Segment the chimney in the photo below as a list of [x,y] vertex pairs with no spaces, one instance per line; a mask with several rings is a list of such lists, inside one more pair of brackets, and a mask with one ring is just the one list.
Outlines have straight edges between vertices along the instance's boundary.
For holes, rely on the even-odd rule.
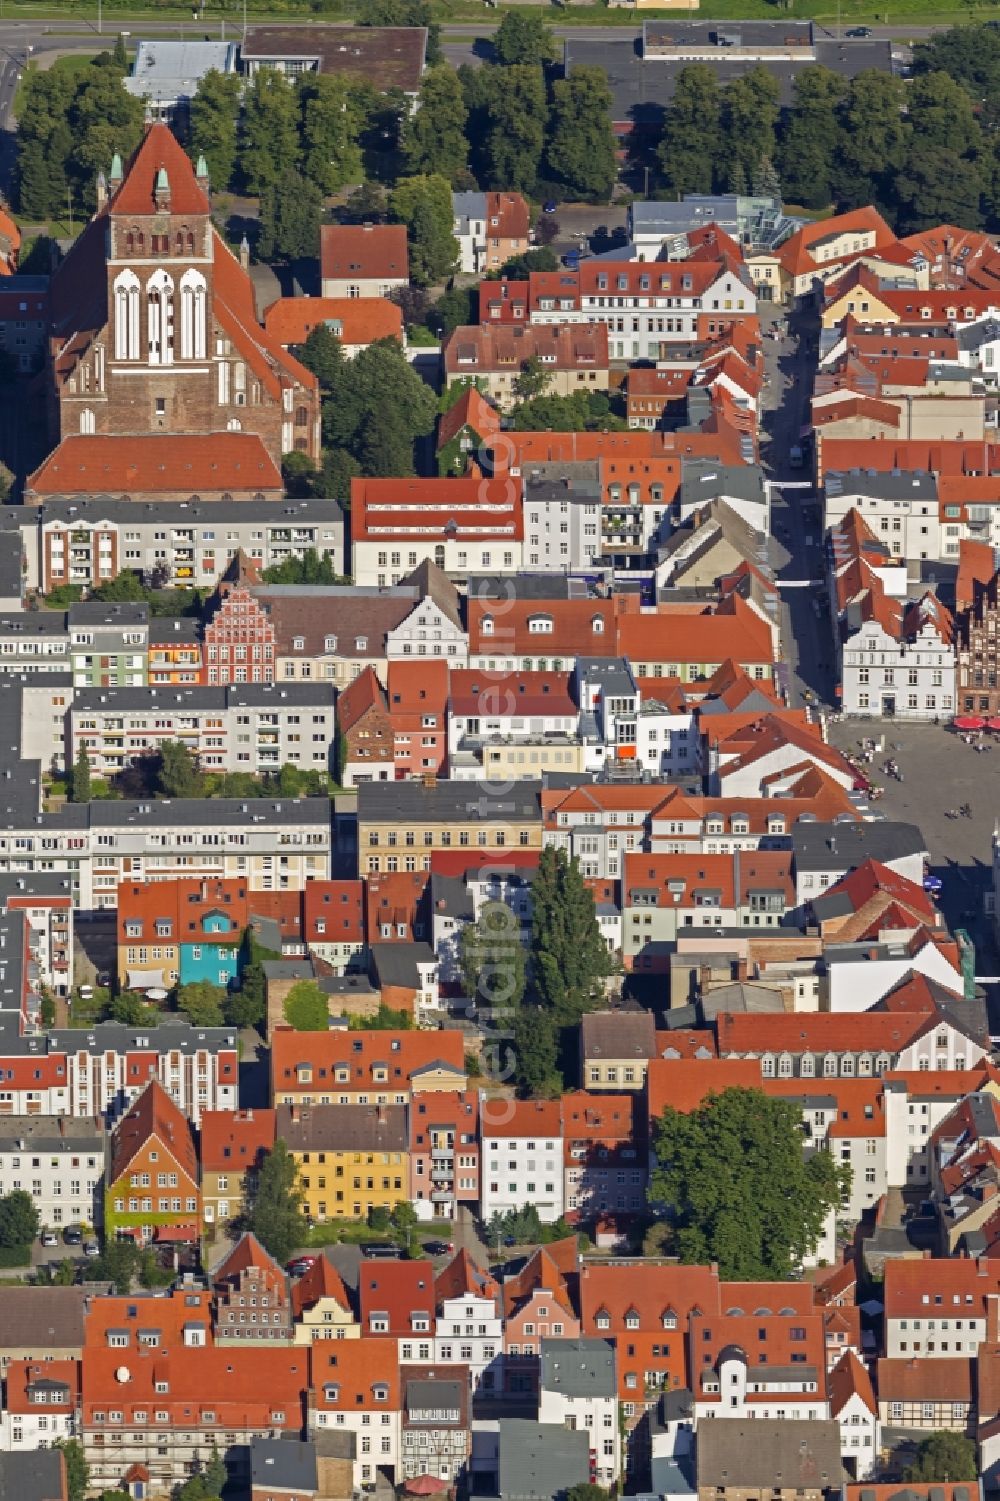
[[290,1108],[290,1113],[292,1124],[298,1124],[300,1117],[300,1112],[298,1104],[293,1103]]
[[103,171],[99,171],[97,176],[96,185],[96,205],[98,212],[106,207],[108,200],[108,192],[107,181]]
[[737,961],[737,982],[746,982],[748,978],[748,962],[746,956],[740,956]]
[[703,964],[699,966],[699,974],[698,983],[699,989],[702,994],[707,994],[710,988],[711,982],[711,966],[707,964]]
[[376,1116],[378,1124],[384,1124],[386,1120],[386,1108],[384,1103],[379,1102],[376,1106]]
[[995,1294],[988,1294],[985,1300],[985,1321],[986,1325],[985,1336],[985,1343],[995,1345],[1000,1342],[1000,1298]]

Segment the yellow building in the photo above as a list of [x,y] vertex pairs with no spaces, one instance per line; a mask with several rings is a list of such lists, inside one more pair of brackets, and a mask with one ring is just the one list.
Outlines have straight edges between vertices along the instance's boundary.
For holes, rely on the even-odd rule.
[[466,848],[511,851],[542,848],[542,825],[539,782],[398,782],[368,782],[359,785],[357,814],[359,865],[362,874],[430,868],[430,853],[437,848]]
[[325,1254],[321,1254],[304,1274],[295,1280],[292,1287],[292,1303],[295,1316],[294,1339],[297,1345],[311,1344],[316,1341],[352,1339],[360,1337],[360,1324],[355,1320],[347,1291],[339,1274]]
[[277,1110],[277,1138],[284,1140],[296,1163],[305,1212],[314,1223],[336,1218],[368,1220],[375,1209],[393,1210],[399,1202],[410,1199],[410,1175],[405,1105],[280,1105]]
[[203,1216],[205,1224],[223,1226],[242,1213],[252,1199],[259,1167],[265,1155],[273,1147],[275,1139],[275,1113],[269,1109],[245,1109],[236,1111],[203,1111],[200,1129],[200,1158]]

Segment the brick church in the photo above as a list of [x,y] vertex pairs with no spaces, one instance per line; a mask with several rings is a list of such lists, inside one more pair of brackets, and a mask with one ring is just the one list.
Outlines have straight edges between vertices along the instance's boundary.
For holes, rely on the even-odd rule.
[[49,415],[53,443],[78,432],[122,436],[164,432],[178,435],[241,431],[259,435],[275,461],[293,449],[320,458],[319,392],[315,377],[263,330],[257,318],[251,278],[211,225],[207,171],[200,160],[196,170],[166,125],[154,122],[125,169],[116,155],[107,182],[99,181],[97,211],[51,279]]

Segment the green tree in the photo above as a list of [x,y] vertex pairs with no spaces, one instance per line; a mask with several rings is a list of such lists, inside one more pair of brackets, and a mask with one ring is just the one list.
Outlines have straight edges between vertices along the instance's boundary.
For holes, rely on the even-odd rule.
[[[299,557],[289,557],[263,571],[261,576],[264,582],[275,584],[331,585],[341,582],[341,577],[334,572],[331,561],[327,555],[320,556],[315,549],[309,548]],[[289,795],[302,795],[297,793]]]
[[357,83],[347,75],[310,72],[303,75],[298,86],[303,175],[324,195],[336,192],[347,184],[357,182],[364,176],[360,140],[366,120],[365,98]]
[[0,1247],[9,1248],[29,1246],[38,1234],[40,1223],[38,1213],[30,1194],[21,1189],[16,1189],[0,1198]]
[[503,67],[526,64],[545,64],[552,60],[555,51],[552,36],[541,15],[527,11],[511,10],[504,13],[503,18],[493,37],[493,54],[495,62]]
[[410,278],[418,286],[431,286],[446,280],[455,269],[459,247],[453,233],[453,215],[451,191],[448,180],[439,174],[401,178],[390,195],[390,214],[394,220],[407,224]]
[[124,75],[128,69],[128,57],[124,35],[119,32],[111,56],[113,65]]
[[159,1020],[159,1013],[155,1006],[145,1003],[141,995],[131,991],[123,991],[111,1000],[109,1008],[109,1019],[131,1026],[145,1026],[156,1025]]
[[720,146],[724,177],[729,191],[737,191],[740,180],[750,186],[762,160],[774,160],[776,153],[776,129],[779,113],[779,85],[775,75],[762,66],[758,66],[727,83],[721,93],[721,135]]
[[525,1094],[533,1096],[552,1096],[562,1092],[563,1078],[559,1068],[559,1033],[553,1014],[533,1003],[527,1003],[518,1010],[514,1022],[513,1050],[518,1085]]
[[436,418],[436,402],[434,394],[409,364],[396,340],[388,339],[375,342],[341,367],[333,382],[329,397],[323,404],[323,434],[325,444],[331,449],[344,451],[366,473],[365,460],[371,458],[371,439],[374,426],[381,422],[391,424],[394,435],[406,431],[407,454],[398,458],[400,474],[413,474],[412,445],[417,437],[431,432]]
[[408,120],[404,133],[404,153],[408,171],[414,174],[439,175],[454,185],[466,174],[469,151],[466,130],[468,112],[460,79],[452,67],[444,64],[425,73],[420,90],[420,109]]
[[904,1479],[909,1482],[953,1482],[974,1481],[979,1477],[974,1440],[960,1433],[949,1431],[939,1431],[930,1434],[920,1442],[914,1463],[907,1468]]
[[40,1023],[43,1029],[47,1030],[52,1028],[55,1024],[56,1016],[56,1006],[55,999],[50,992],[44,991],[41,996],[40,1011]]
[[426,316],[426,323],[435,331],[446,337],[456,327],[469,325],[478,319],[478,298],[474,288],[459,288],[455,287],[444,293],[430,308]]
[[91,801],[92,794],[90,760],[86,750],[82,745],[71,770],[69,778],[69,792],[70,800],[75,803],[83,803]]
[[380,1005],[375,1014],[370,1016],[348,1015],[350,1030],[387,1031],[400,1031],[413,1030],[414,1024],[412,1013],[404,1010],[398,1010]]
[[28,70],[18,91],[17,168],[18,203],[22,213],[33,219],[43,220],[66,209],[66,170],[74,142],[66,122],[73,96],[73,83],[68,74],[52,70]]
[[883,209],[890,203],[892,178],[902,162],[911,129],[903,114],[905,84],[901,80],[878,70],[865,70],[849,82],[838,112],[840,128],[839,151],[832,175],[835,197],[840,208],[849,209],[872,203]]
[[545,140],[548,113],[544,75],[539,65],[521,64],[502,69],[482,70],[486,75],[483,114],[484,129],[482,155],[486,186],[494,189],[530,192],[538,180]]
[[566,397],[543,395],[517,406],[511,417],[512,428],[524,431],[593,431],[597,430],[624,431],[627,427],[626,421],[605,393],[577,391]]
[[299,125],[298,102],[295,90],[283,74],[273,69],[262,69],[256,73],[244,95],[239,159],[242,175],[248,192],[258,195],[278,186],[297,166],[299,155]]
[[497,901],[485,902],[476,922],[464,924],[460,934],[459,959],[464,989],[468,998],[498,1017],[510,1016],[521,1006],[526,986],[526,952],[522,941],[520,919],[507,903]]
[[593,895],[584,883],[577,860],[569,858],[564,850],[550,847],[542,851],[536,877],[532,887],[532,926],[531,963],[534,993],[540,1005],[551,1013],[558,1027],[570,1027],[604,998],[604,980],[611,970],[608,951],[598,925]]
[[228,190],[232,184],[238,149],[237,125],[240,108],[241,80],[236,74],[226,75],[212,68],[202,77],[190,106],[190,125],[189,144],[192,157],[204,156],[208,168],[210,184],[217,191]]
[[583,1482],[570,1487],[565,1491],[565,1501],[607,1501],[608,1492],[598,1485],[588,1482]]
[[116,151],[125,158],[133,152],[142,138],[145,108],[142,100],[125,91],[118,68],[112,65],[101,65],[95,61],[83,74],[77,84],[66,122],[71,139],[68,171],[76,198],[88,208],[93,208],[96,202],[96,179],[100,171],[107,172]]
[[390,1226],[393,1237],[398,1245],[405,1251],[409,1251],[413,1243],[413,1238],[419,1222],[416,1210],[410,1201],[402,1200],[395,1205],[391,1215]]
[[532,355],[523,361],[519,372],[513,383],[513,393],[518,401],[530,401],[544,394],[550,382],[550,376],[537,356]]
[[327,997],[313,980],[300,980],[291,987],[283,1003],[283,1012],[286,1022],[296,1030],[306,1032],[327,1031],[329,1024],[329,1006]]
[[977,103],[987,96],[1000,93],[1000,33],[991,25],[963,24],[932,33],[926,40],[915,43],[913,49],[913,68],[918,76],[927,73],[942,73],[962,84]]
[[782,138],[778,161],[785,200],[811,208],[821,208],[830,203],[833,191],[832,177],[834,160],[839,150],[839,131],[837,111],[845,92],[844,82],[836,73],[824,67],[813,65],[805,68],[797,75],[793,86],[794,100]]
[[427,29],[426,63],[431,67],[441,61],[440,26],[433,18],[433,12],[427,0],[362,0],[358,17],[360,24],[383,27],[421,27]]
[[226,990],[203,979],[182,985],[178,989],[176,999],[176,1009],[188,1018],[193,1025],[200,1027],[222,1027],[225,1023],[223,1010],[226,994]]
[[909,234],[943,223],[958,223],[975,229],[982,224],[982,206],[983,174],[979,164],[959,155],[945,147],[934,145],[922,145],[914,138],[911,150],[895,178],[896,218],[899,234]]
[[296,1164],[284,1141],[279,1138],[271,1151],[264,1156],[258,1173],[252,1200],[244,1206],[247,1226],[275,1259],[284,1264],[304,1238],[307,1229],[301,1191],[298,1185]]
[[721,98],[716,72],[704,63],[693,63],[681,68],[677,75],[673,95],[666,111],[663,135],[658,150],[658,160],[666,185],[673,194],[711,193],[721,164]]
[[157,776],[158,789],[163,796],[171,799],[197,797],[201,789],[197,766],[194,756],[183,742],[167,739],[161,743]]
[[549,140],[546,155],[548,173],[563,184],[574,197],[603,201],[609,198],[617,176],[615,140],[612,129],[613,101],[605,69],[597,66],[573,67],[570,77],[556,81],[553,85]]
[[336,380],[343,372],[346,360],[341,343],[324,322],[315,326],[310,332],[304,344],[296,348],[297,358],[317,377],[322,395],[328,397]]
[[728,1089],[686,1114],[668,1107],[653,1130],[657,1167],[647,1188],[650,1205],[670,1223],[670,1250],[685,1263],[717,1262],[725,1280],[785,1280],[798,1275],[803,1259],[816,1247],[827,1215],[839,1202],[850,1181],[850,1167],[837,1164],[826,1149],[804,1155],[800,1111],[794,1102],[765,1095],[761,1090]]
[[67,1494],[68,1501],[83,1501],[89,1487],[89,1469],[82,1444],[77,1439],[56,1439],[52,1445],[62,1451],[65,1465]]
[[943,72],[924,73],[913,80],[907,96],[907,114],[915,140],[924,148],[935,147],[949,150],[961,156],[974,157],[981,148],[982,138],[969,94],[960,84]]
[[228,1477],[227,1468],[224,1460],[220,1455],[217,1447],[213,1445],[212,1454],[202,1473],[209,1495],[218,1498],[222,1496]]
[[259,232],[255,248],[258,258],[267,263],[278,261],[288,262],[300,259],[317,258],[319,251],[322,194],[316,184],[290,168],[277,184],[267,186],[261,193],[260,206]]
[[122,570],[114,578],[99,586],[93,592],[92,597],[103,602],[146,602],[147,592],[137,574],[131,570]]

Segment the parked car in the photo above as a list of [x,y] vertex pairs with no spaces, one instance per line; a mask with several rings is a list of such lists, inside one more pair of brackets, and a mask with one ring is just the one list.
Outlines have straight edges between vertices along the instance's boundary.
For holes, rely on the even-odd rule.
[[803,467],[804,461],[804,453],[801,445],[792,445],[789,451],[789,464],[791,468],[796,469]]
[[58,1245],[58,1238],[54,1231],[48,1230],[44,1230],[40,1236],[40,1242],[43,1247],[54,1247]]
[[453,1243],[441,1240],[432,1240],[424,1243],[424,1251],[429,1255],[434,1256],[448,1254],[454,1252],[454,1247]]
[[63,1233],[63,1240],[66,1245],[83,1245],[83,1233],[78,1227],[67,1227]]
[[78,987],[78,994],[81,1000],[92,1000],[94,993],[94,989],[92,985],[88,984],[83,984]]
[[543,212],[550,215],[556,213],[558,205],[554,200],[548,200],[543,203]]
[[90,1258],[96,1258],[100,1256],[100,1246],[96,1240],[87,1240],[83,1246],[83,1252],[85,1257]]
[[859,25],[846,30],[845,35],[847,38],[858,39],[865,39],[873,36],[872,28],[864,25]]
[[364,1256],[374,1259],[401,1259],[402,1253],[400,1247],[389,1243],[369,1243],[362,1248]]
[[315,1264],[317,1257],[310,1255],[304,1255],[299,1257],[294,1258],[286,1264],[286,1270],[290,1276],[297,1277],[302,1275],[309,1270]]
[[941,879],[931,874],[925,874],[923,878],[923,891],[934,896],[940,895],[943,888],[943,883]]

